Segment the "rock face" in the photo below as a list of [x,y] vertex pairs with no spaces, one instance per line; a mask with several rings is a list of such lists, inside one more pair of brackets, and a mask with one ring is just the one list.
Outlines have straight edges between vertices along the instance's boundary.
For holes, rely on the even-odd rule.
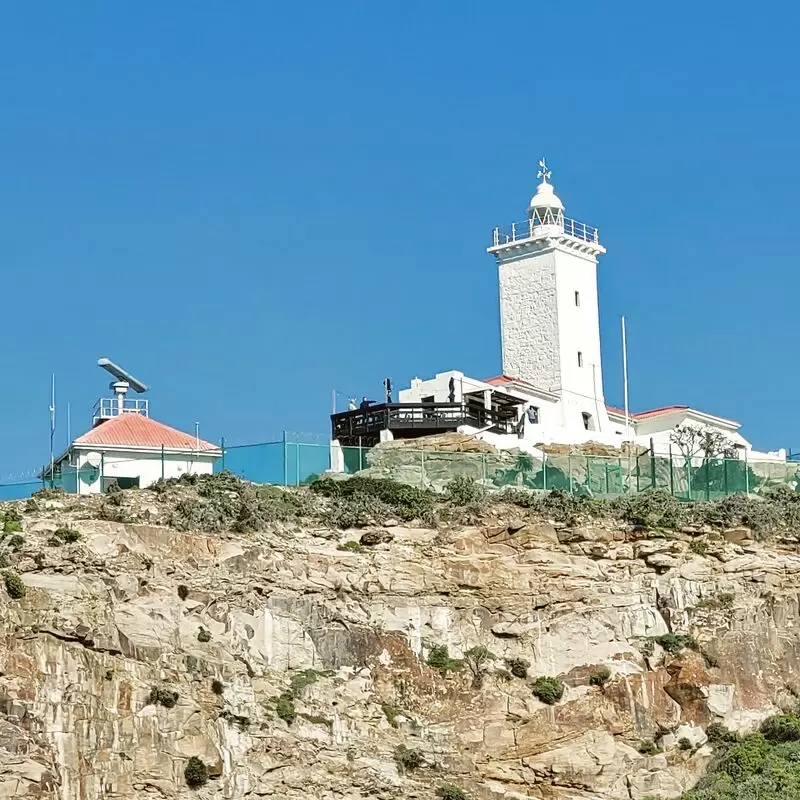
[[[749,731],[800,687],[800,555],[765,545],[741,546],[721,539],[704,557],[691,553],[688,537],[667,540],[621,530],[564,527],[516,517],[499,526],[434,531],[396,525],[380,545],[351,553],[336,548],[353,534],[300,528],[239,536],[176,532],[168,528],[76,519],[82,541],[53,547],[45,543],[68,511],[58,505],[24,521],[24,544],[12,560],[28,591],[19,600],[0,594],[0,798],[272,798],[283,800],[432,799],[443,782],[460,785],[472,800],[634,800],[675,797],[695,782],[712,756],[703,731],[711,721]],[[480,646],[492,651],[479,682],[469,668],[437,671],[425,663],[432,647],[446,644],[453,660]],[[558,677],[567,687],[554,706],[536,700],[529,683],[538,676]],[[183,772],[193,755],[209,766],[209,783],[195,791],[187,787]],[[695,636],[699,649],[662,647],[653,640],[671,632]],[[401,771],[394,756],[399,745],[419,753],[422,767]],[[150,702],[153,687],[178,694],[173,708]],[[525,680],[510,664],[529,662]]]

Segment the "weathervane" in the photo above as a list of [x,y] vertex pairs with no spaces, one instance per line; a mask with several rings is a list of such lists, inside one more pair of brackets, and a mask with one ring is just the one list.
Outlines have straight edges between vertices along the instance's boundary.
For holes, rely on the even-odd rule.
[[546,162],[543,157],[538,163],[540,169],[537,173],[537,178],[541,178],[545,184],[551,176],[551,170],[547,167]]

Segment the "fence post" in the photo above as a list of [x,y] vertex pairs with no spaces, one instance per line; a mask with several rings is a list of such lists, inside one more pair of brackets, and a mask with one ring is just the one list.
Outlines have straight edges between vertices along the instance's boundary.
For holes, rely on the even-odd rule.
[[225,472],[225,439],[223,436],[221,439],[221,453],[222,471]]
[[707,455],[704,459],[704,465],[706,469],[706,490],[705,492],[707,501],[710,500],[710,460]]
[[728,459],[724,457],[723,460],[723,471],[724,489],[724,493],[726,497],[729,493],[728,480],[728,470],[727,466],[728,462]]
[[608,466],[608,462],[604,462],[605,474],[605,491],[607,495],[610,494],[609,487],[609,479]]
[[420,462],[421,471],[420,480],[420,484],[421,488],[425,488],[425,473],[424,452],[424,448],[420,450],[421,461]]
[[542,468],[543,476],[543,490],[547,491],[547,453],[543,451],[543,464]]
[[593,491],[592,486],[591,475],[590,458],[587,454],[586,461],[586,485],[590,493]]
[[482,469],[481,471],[482,475],[482,481],[485,483],[487,479],[486,460],[486,454],[484,451],[481,455]]
[[670,442],[669,449],[669,460],[670,482],[670,493],[673,497],[675,495],[674,482],[673,464],[672,447]]
[[569,490],[570,494],[573,494],[573,478],[571,458],[571,447],[568,451],[568,472]]
[[105,493],[105,482],[104,459],[104,452],[101,452],[100,482],[100,486],[101,494]]
[[655,490],[656,486],[656,469],[655,460],[654,441],[652,437],[650,440],[651,472],[651,489]]
[[287,432],[283,431],[282,448],[283,446],[283,485],[288,487],[288,452],[286,438],[286,433]]
[[296,480],[295,485],[298,486],[300,485],[300,443],[295,443],[296,451]]
[[749,471],[747,459],[747,451],[745,448],[744,452],[745,470],[745,482],[746,494],[750,495],[749,494],[750,489],[749,484]]
[[161,449],[161,480],[164,481],[165,477],[165,449],[163,443]]

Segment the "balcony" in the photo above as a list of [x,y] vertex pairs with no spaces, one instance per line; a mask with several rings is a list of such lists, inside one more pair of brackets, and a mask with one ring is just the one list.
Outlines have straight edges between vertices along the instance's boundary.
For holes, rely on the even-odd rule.
[[119,397],[113,398],[100,398],[95,404],[93,411],[93,425],[97,425],[98,423],[126,413],[133,413],[148,416],[148,400],[144,399],[130,398],[123,398]]
[[554,230],[565,235],[573,238],[599,247],[599,232],[597,228],[573,219],[563,217],[559,214],[557,219],[545,220],[534,218],[506,226],[496,227],[493,232],[493,243],[490,247],[499,247],[509,244],[531,240],[553,235]]
[[500,433],[513,433],[516,429],[516,414],[509,411],[479,408],[472,404],[450,403],[392,403],[376,405],[331,415],[332,437],[344,446],[370,446],[379,442],[381,430],[390,430],[395,438],[415,438],[455,430],[461,425],[487,429]]

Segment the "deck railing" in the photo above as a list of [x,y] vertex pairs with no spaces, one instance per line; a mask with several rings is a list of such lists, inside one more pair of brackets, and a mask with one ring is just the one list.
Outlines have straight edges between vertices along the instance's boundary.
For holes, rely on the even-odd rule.
[[589,243],[599,244],[599,233],[598,228],[570,218],[563,218],[563,220],[556,223],[543,225],[539,220],[530,219],[504,226],[496,227],[493,232],[493,247],[537,238],[545,234],[550,234],[553,228],[563,228],[564,234]]

